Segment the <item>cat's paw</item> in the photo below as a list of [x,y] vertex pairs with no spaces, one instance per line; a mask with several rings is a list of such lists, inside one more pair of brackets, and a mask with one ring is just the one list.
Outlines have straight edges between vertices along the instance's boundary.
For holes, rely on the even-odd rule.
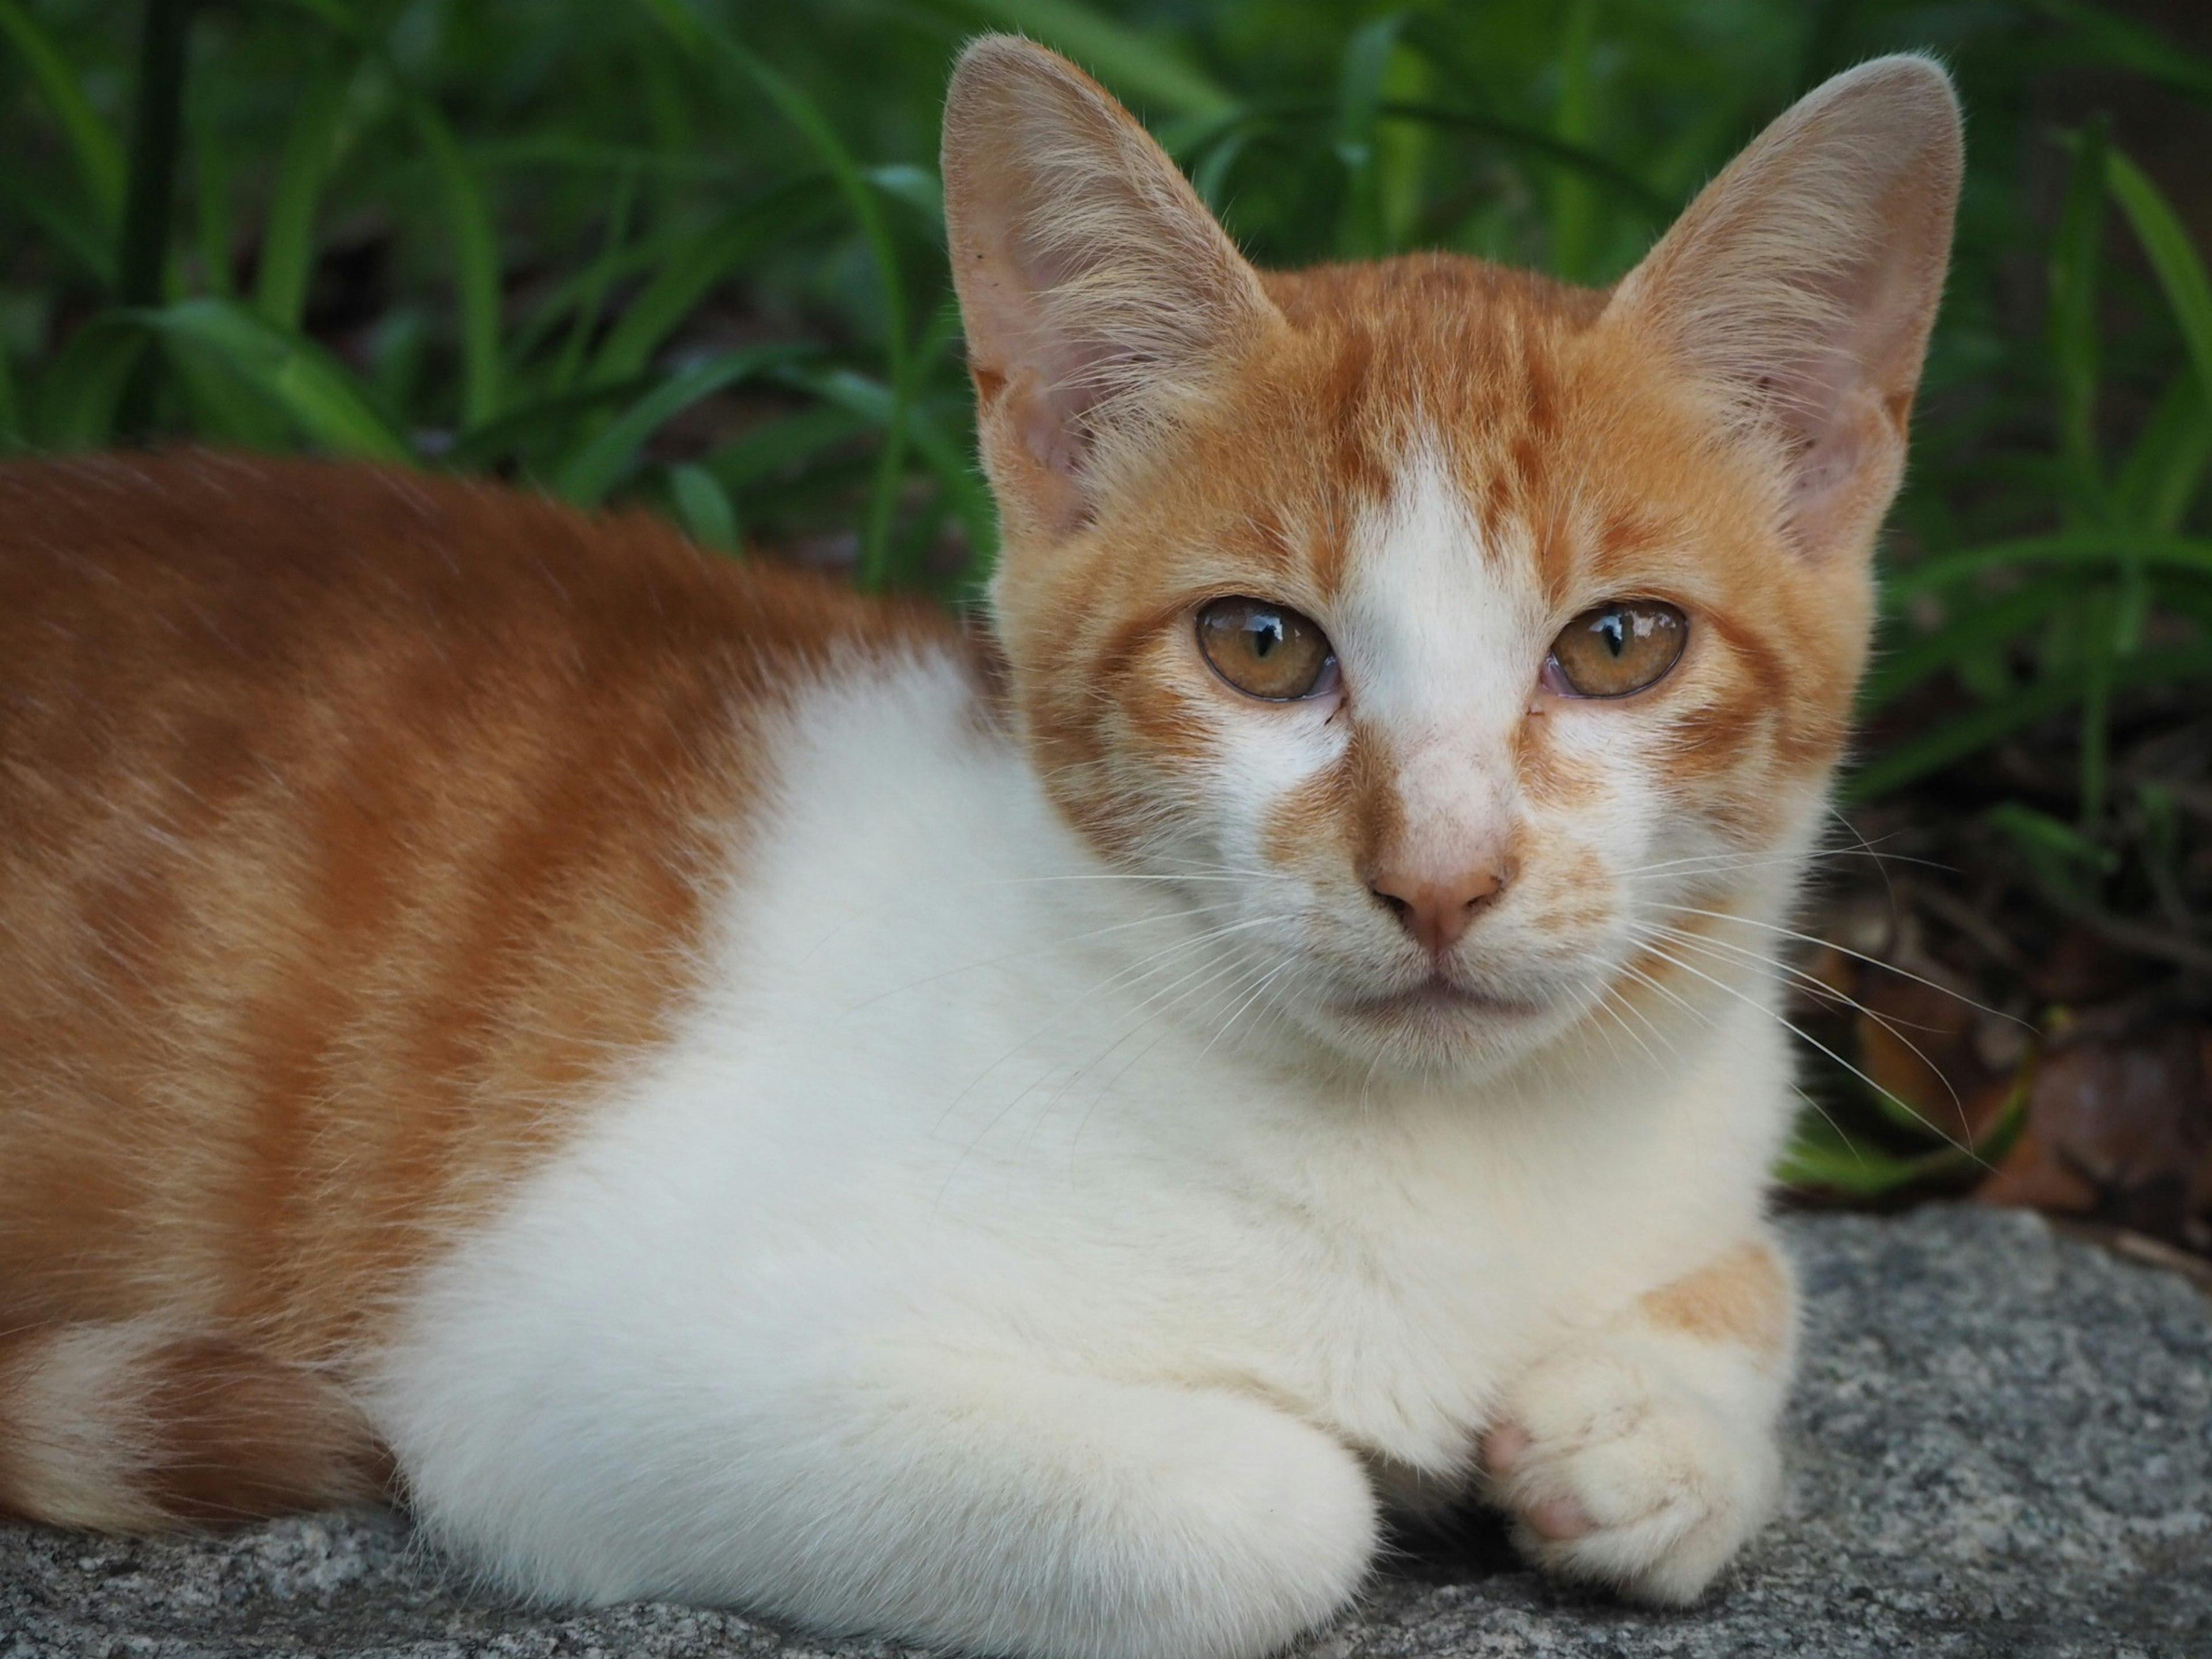
[[1774,1382],[1752,1357],[1656,1333],[1613,1330],[1582,1338],[1536,1365],[1510,1390],[1482,1443],[1482,1467],[1492,1497],[1512,1515],[1516,1542],[1538,1565],[1564,1576],[1605,1582],[1637,1599],[1671,1606],[1693,1602],[1770,1513],[1778,1493],[1781,1471],[1772,1428]]

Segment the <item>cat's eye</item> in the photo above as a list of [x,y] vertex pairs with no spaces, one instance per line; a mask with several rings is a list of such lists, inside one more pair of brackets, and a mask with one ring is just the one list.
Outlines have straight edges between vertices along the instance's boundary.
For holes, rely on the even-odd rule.
[[1555,639],[1541,678],[1546,689],[1560,695],[1592,698],[1620,697],[1643,690],[1662,678],[1680,659],[1687,639],[1687,617],[1674,606],[1654,600],[1617,600],[1592,608],[1574,617]]
[[1334,649],[1318,626],[1299,612],[1273,602],[1246,596],[1215,599],[1201,608],[1197,616],[1197,635],[1202,653],[1216,672],[1233,687],[1254,697],[1273,702],[1296,701],[1322,695],[1335,685],[1338,670]]

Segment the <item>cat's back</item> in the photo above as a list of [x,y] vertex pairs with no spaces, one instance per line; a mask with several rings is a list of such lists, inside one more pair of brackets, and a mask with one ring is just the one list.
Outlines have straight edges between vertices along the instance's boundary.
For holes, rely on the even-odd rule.
[[595,520],[512,491],[371,469],[186,454],[0,468],[0,1327],[193,1312],[305,1355],[340,1344],[402,1271],[563,1134],[628,1060],[660,1041],[687,994],[712,902],[771,782],[764,757],[776,715],[805,686],[887,654],[958,650],[950,625],[922,611],[868,603],[804,575],[710,558],[646,520]]

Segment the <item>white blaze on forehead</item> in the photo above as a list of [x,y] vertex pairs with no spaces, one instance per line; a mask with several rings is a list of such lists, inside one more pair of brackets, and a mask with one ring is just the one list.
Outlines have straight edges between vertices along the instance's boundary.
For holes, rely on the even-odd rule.
[[1401,798],[1409,832],[1477,829],[1509,811],[1516,790],[1510,743],[1526,714],[1547,639],[1544,609],[1525,529],[1507,527],[1517,544],[1486,547],[1473,507],[1431,443],[1411,446],[1386,503],[1362,515],[1355,529],[1337,642],[1355,719],[1384,736],[1398,766]]

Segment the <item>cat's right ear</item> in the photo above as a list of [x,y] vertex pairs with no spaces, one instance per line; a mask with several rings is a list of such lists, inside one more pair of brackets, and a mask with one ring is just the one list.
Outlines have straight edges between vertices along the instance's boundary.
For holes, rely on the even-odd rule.
[[1181,409],[1205,398],[1221,363],[1279,318],[1257,278],[1168,156],[1111,95],[1057,54],[1015,36],[979,38],[963,52],[950,87],[944,127],[943,165],[949,245],[975,384],[983,457],[1012,535],[1060,538],[1094,515],[1103,498],[1153,458]]
[[1903,471],[1908,418],[1943,282],[1962,167],[1960,111],[1946,75],[1930,58],[1905,54],[1875,60],[1835,77],[1793,106],[1707,186],[1647,258],[1617,288],[1607,314],[1649,331],[1709,394],[1723,422],[1778,462],[1783,526],[1808,555],[1865,557]]

